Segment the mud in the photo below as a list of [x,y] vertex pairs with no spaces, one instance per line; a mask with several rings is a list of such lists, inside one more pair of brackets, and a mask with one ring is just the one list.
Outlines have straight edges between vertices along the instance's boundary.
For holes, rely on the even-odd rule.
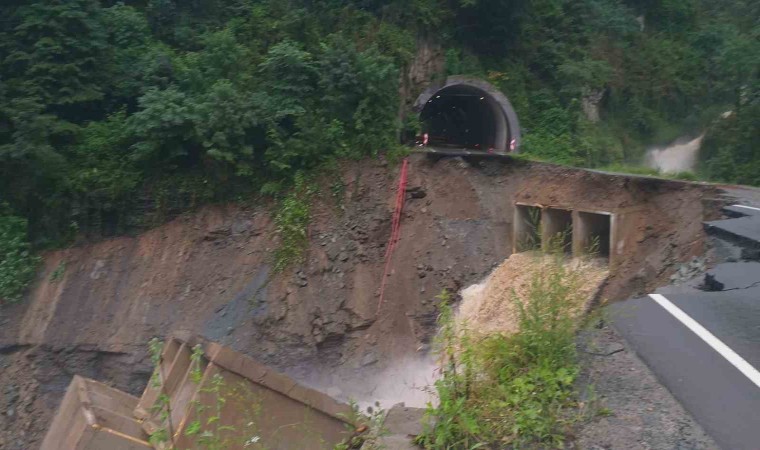
[[[518,303],[528,305],[531,300],[528,293],[537,277],[545,276],[549,269],[555,262],[552,256],[542,258],[530,251],[511,255],[481,282],[468,287],[461,291],[462,300],[459,305],[456,320],[458,325],[478,335],[499,334],[512,334],[517,332],[519,327]],[[575,292],[567,298],[566,312],[577,318],[583,314],[601,289],[608,274],[603,262],[591,260],[576,259],[567,262],[564,269],[568,280],[572,280],[571,285],[575,288]]]
[[[180,329],[201,333],[340,398],[374,399],[380,385],[410,371],[400,362],[412,361],[424,378],[429,366],[427,353],[437,314],[436,294],[445,288],[455,292],[482,279],[510,254],[514,201],[555,205],[569,204],[587,210],[625,211],[629,241],[623,258],[610,269],[611,277],[602,294],[609,302],[667,283],[676,265],[702,253],[704,242],[701,220],[716,216],[717,189],[706,185],[604,174],[543,164],[514,161],[465,161],[460,158],[433,160],[417,154],[411,158],[409,186],[418,192],[407,201],[401,224],[401,235],[387,285],[385,301],[378,312],[378,291],[393,205],[396,169],[383,161],[348,163],[343,169],[344,194],[338,203],[328,195],[318,196],[309,230],[310,246],[305,264],[274,275],[269,265],[277,240],[270,214],[272,204],[211,206],[135,237],[119,238],[48,253],[33,289],[23,303],[0,310],[0,386],[11,393],[0,396],[0,448],[25,449],[37,446],[72,375],[81,374],[135,394],[145,385],[149,371],[146,342]],[[389,406],[416,393],[414,375],[407,390],[386,389],[382,396]],[[50,275],[65,262],[63,278],[54,281]],[[324,180],[323,192],[329,192],[334,180]]]

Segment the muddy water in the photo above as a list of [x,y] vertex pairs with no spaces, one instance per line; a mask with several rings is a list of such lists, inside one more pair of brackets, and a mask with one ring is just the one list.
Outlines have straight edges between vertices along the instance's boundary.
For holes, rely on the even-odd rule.
[[645,158],[645,164],[649,167],[657,170],[663,173],[674,173],[692,171],[696,168],[699,151],[704,135],[701,135],[696,138],[689,140],[686,138],[681,138],[671,145],[663,147],[655,147],[648,149]]

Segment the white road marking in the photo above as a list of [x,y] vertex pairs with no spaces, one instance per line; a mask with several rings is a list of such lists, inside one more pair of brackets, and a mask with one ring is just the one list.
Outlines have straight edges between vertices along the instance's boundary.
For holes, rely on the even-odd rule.
[[741,205],[736,204],[738,205],[732,205],[733,207],[744,208],[753,210],[758,211],[760,211],[760,208],[753,207],[749,206]]
[[649,296],[693,332],[734,366],[760,388],[760,372],[710,332],[662,295],[658,294],[650,294]]

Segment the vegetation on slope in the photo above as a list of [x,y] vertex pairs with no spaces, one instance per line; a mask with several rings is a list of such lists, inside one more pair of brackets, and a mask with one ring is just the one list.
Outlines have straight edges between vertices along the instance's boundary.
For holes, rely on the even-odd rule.
[[9,214],[7,205],[0,204],[0,304],[18,301],[25,287],[33,278],[38,261],[37,257],[31,255],[27,239],[27,223],[25,219]]
[[513,334],[479,332],[478,324],[457,324],[448,305],[448,294],[443,294],[440,320],[439,346],[442,362],[441,378],[435,383],[439,404],[427,407],[432,424],[418,440],[428,449],[519,448],[540,444],[540,448],[561,448],[578,415],[575,381],[579,372],[575,343],[579,312],[587,299],[582,287],[588,281],[582,267],[573,268],[564,262],[561,253],[530,264],[530,279],[524,292],[511,292],[517,311],[517,331]]
[[[531,156],[574,165],[593,166],[637,162],[646,144],[665,142],[679,134],[711,125],[701,172],[716,179],[757,184],[758,54],[758,3],[748,0],[395,0],[230,0],[129,0],[9,0],[0,5],[0,200],[8,203],[13,215],[29,220],[29,239],[36,248],[67,243],[76,233],[101,237],[159,223],[170,215],[200,204],[256,193],[276,194],[291,186],[296,172],[308,172],[335,158],[362,157],[394,148],[399,134],[399,73],[413,58],[418,36],[439,41],[446,52],[446,72],[485,77],[508,94],[525,126],[524,150]],[[601,95],[600,122],[590,122],[583,113],[584,98]],[[736,113],[729,119],[713,123],[718,114],[729,109]]]

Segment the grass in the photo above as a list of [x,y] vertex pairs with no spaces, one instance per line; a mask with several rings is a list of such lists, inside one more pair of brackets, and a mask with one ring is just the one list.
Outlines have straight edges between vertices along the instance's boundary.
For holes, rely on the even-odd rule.
[[573,312],[584,300],[578,292],[582,281],[580,272],[567,267],[559,255],[546,264],[538,264],[527,291],[521,296],[511,294],[518,310],[519,331],[511,336],[501,334],[481,336],[466,327],[455,326],[448,293],[442,293],[438,349],[442,362],[442,375],[435,386],[439,399],[438,406],[429,405],[427,413],[434,423],[417,441],[427,449],[517,448],[538,445],[542,448],[562,447],[576,418],[577,395],[574,386],[579,371],[575,343],[575,333],[578,324]]
[[274,272],[281,272],[291,265],[303,262],[305,252],[308,246],[308,227],[310,220],[310,203],[315,190],[312,186],[304,177],[297,175],[294,187],[281,201],[274,219],[276,227],[280,240],[279,247],[275,250],[274,259]]
[[59,263],[59,264],[53,271],[51,274],[50,279],[51,282],[56,282],[60,281],[63,277],[65,273],[67,265],[66,261],[63,261]]
[[661,172],[656,169],[642,166],[619,164],[615,164],[593,169],[595,170],[636,175],[651,176],[660,178],[690,181],[700,181],[700,178],[692,172],[684,171],[675,173],[667,172]]
[[521,153],[510,155],[510,157],[518,161],[523,161],[536,162],[560,165],[570,167],[616,173],[656,177],[658,178],[687,181],[708,181],[707,179],[693,172],[685,171],[675,173],[667,172],[661,172],[656,169],[644,166],[629,164],[617,163],[598,167],[576,166],[567,164],[553,160],[550,158],[544,158],[533,155]]

